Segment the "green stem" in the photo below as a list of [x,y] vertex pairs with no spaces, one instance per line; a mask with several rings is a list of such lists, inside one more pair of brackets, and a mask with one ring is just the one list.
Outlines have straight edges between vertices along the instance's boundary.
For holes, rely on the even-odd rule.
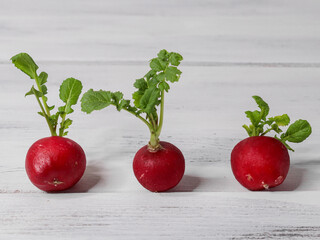
[[50,130],[52,136],[57,136],[57,135],[49,121],[48,116],[45,111],[38,97],[36,97],[36,98],[38,102],[42,112],[46,120]]
[[156,133],[157,136],[161,136],[160,135],[162,129],[163,123],[164,107],[164,90],[162,90],[161,93],[161,99],[160,114],[159,126],[158,127]]
[[248,126],[246,125],[241,126],[245,129],[249,136],[251,136],[252,132]]
[[258,136],[256,133],[256,127],[253,127],[252,136]]
[[60,124],[59,135],[61,137],[63,137],[64,129],[62,126],[63,126],[65,121],[66,115],[67,114],[63,114],[62,118],[61,116],[62,120]]
[[[141,116],[137,115],[134,113],[124,108],[122,109],[125,110],[138,118],[144,122],[148,127],[151,132],[153,131],[152,125],[147,121],[143,118]],[[115,107],[115,104],[111,104],[114,105]]]
[[271,128],[269,129],[268,129],[264,132],[260,135],[263,136],[272,130],[274,129]]
[[39,82],[39,78],[38,78],[37,74],[35,74],[35,78],[38,89],[38,91],[42,93],[42,98],[41,96],[43,104],[45,109],[45,111],[47,115],[47,116],[51,116],[50,113],[50,111],[48,105],[46,103],[41,87]]
[[149,116],[150,119],[154,130],[157,129],[157,124],[155,120],[154,119],[153,115],[151,113]]
[[149,148],[151,148],[153,150],[157,150],[159,147],[159,140],[158,136],[154,133],[151,132],[150,140],[149,144]]
[[[155,127],[154,131],[150,131],[151,133],[149,145],[149,149],[153,151],[156,151],[161,148],[160,144],[158,143],[160,142],[159,138],[162,128],[163,124],[164,108],[164,91],[165,90],[161,91],[161,97],[160,114],[159,123],[158,128],[156,124],[155,125],[154,123]],[[153,120],[153,118],[150,119]]]

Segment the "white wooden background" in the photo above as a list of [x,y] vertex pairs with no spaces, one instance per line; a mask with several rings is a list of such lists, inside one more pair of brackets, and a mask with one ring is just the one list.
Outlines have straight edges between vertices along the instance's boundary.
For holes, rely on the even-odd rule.
[[[0,239],[220,239],[320,239],[320,62],[320,2],[316,0],[245,0],[241,1],[177,0],[166,1],[130,0],[109,1],[101,0],[86,1],[0,0],[0,212]],[[85,92],[88,88],[122,90],[128,98],[133,91],[132,83],[148,71],[148,61],[162,48],[181,53],[185,59],[180,67],[183,72],[180,82],[174,84],[166,98],[165,121],[161,139],[172,142],[183,151],[186,161],[186,173],[180,184],[168,193],[151,193],[141,187],[134,177],[131,166],[134,153],[148,141],[148,129],[134,117],[111,108],[88,115],[82,113],[77,105],[69,135],[85,149],[88,162],[84,177],[76,186],[65,193],[49,194],[41,192],[29,182],[24,169],[25,154],[33,142],[49,134],[45,121],[36,114],[38,107],[33,97],[23,98],[33,82],[12,66],[9,58],[22,51],[34,57],[41,69],[49,73],[49,101],[51,105],[58,101],[58,88],[63,79],[71,76],[82,80]],[[263,192],[249,192],[236,182],[230,168],[230,153],[235,144],[247,136],[241,125],[247,122],[244,111],[256,108],[252,95],[260,95],[268,102],[274,115],[286,113],[294,120],[301,118],[309,120],[314,130],[307,142],[294,146],[296,152],[291,154],[291,168],[286,181],[279,187]]]

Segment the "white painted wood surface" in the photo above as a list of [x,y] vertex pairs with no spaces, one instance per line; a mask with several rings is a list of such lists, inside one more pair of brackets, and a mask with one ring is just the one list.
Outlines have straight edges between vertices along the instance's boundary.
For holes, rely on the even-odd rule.
[[[130,1],[67,1],[14,0],[0,2],[0,147],[0,239],[66,239],[320,239],[320,99],[319,95],[320,81],[320,3],[316,1]],[[86,116],[77,105],[69,137],[80,143],[86,152],[88,165],[83,179],[72,189],[62,194],[44,194],[29,182],[24,169],[25,153],[33,142],[50,134],[44,121],[35,113],[39,110],[33,98],[24,98],[24,93],[30,88],[32,81],[15,69],[9,61],[10,56],[22,51],[30,53],[37,60],[39,67],[49,73],[49,103],[57,103],[59,84],[66,78],[72,76],[82,80],[85,90],[92,88],[99,89],[122,90],[128,98],[133,91],[132,82],[145,74],[148,69],[147,61],[163,48],[179,52],[186,58],[181,66],[183,73],[180,82],[174,84],[166,98],[165,121],[161,139],[169,141],[181,148],[186,160],[186,173],[181,183],[169,193],[155,194],[144,190],[134,178],[131,166],[134,153],[149,140],[148,129],[133,117],[110,108]],[[308,119],[313,127],[313,133],[306,142],[293,146],[297,152],[291,154],[291,168],[285,183],[269,192],[250,192],[240,186],[233,177],[229,161],[231,150],[238,141],[246,137],[241,125],[247,121],[243,112],[256,107],[251,97],[255,94],[260,95],[270,104],[271,114],[288,113],[293,120],[300,118]]]

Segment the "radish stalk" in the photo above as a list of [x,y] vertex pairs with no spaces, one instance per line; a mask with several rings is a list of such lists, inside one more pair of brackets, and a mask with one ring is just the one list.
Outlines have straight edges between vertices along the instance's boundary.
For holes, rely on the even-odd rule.
[[[298,143],[303,141],[311,134],[312,130],[310,124],[305,120],[297,120],[287,128],[286,133],[279,127],[288,126],[290,122],[290,117],[286,114],[267,118],[269,111],[269,106],[260,96],[253,96],[261,111],[246,111],[246,115],[251,121],[251,125],[243,125],[249,136],[249,137],[239,142],[233,149],[231,155],[231,165],[233,173],[239,183],[248,189],[254,191],[259,190],[263,190],[278,186],[284,181],[289,171],[290,161],[288,150],[295,151],[286,142]],[[264,136],[271,131],[273,131],[280,135],[272,137]]]
[[[151,59],[150,64],[151,69],[143,78],[137,79],[133,86],[138,90],[133,93],[132,97],[135,103],[132,105],[129,100],[124,99],[122,92],[114,92],[99,90],[98,92],[91,89],[84,94],[81,100],[81,107],[83,112],[90,113],[95,110],[100,110],[110,105],[112,105],[116,107],[118,111],[123,109],[139,118],[141,120],[148,126],[150,133],[149,149],[155,151],[161,147],[159,138],[163,127],[164,111],[164,94],[170,89],[169,82],[173,83],[179,80],[181,72],[177,67],[183,59],[180,54],[172,52],[167,52],[166,50],[162,50],[158,53],[158,57]],[[157,112],[157,108],[160,104],[160,113]]]
[[[101,90],[97,91],[91,89],[84,94],[81,100],[81,109],[88,114],[96,110],[100,110],[111,105],[115,106],[118,111],[124,110],[131,113],[141,120],[147,125],[150,132],[150,139],[147,145],[141,148],[134,157],[133,166],[134,173],[138,181],[148,190],[156,192],[165,191],[177,185],[181,179],[184,173],[185,163],[184,158],[180,150],[172,144],[166,142],[162,142],[159,138],[162,130],[164,117],[164,93],[170,90],[169,82],[173,83],[178,81],[182,72],[177,68],[182,60],[182,56],[177,53],[161,50],[158,54],[156,58],[151,59],[150,64],[151,70],[143,77],[135,81],[134,86],[137,90],[132,94],[133,104],[131,104],[130,100],[124,99],[122,92],[114,92]],[[160,112],[156,111],[160,104]]]
[[[43,138],[35,142],[29,149],[26,157],[25,166],[27,174],[30,180],[35,186],[44,191],[53,192],[65,190],[76,184],[82,176],[86,167],[86,159],[85,154],[80,145],[70,139],[62,137],[68,135],[66,129],[72,124],[72,120],[66,118],[67,114],[71,114],[73,111],[72,106],[76,104],[81,93],[82,89],[82,85],[80,81],[73,78],[69,78],[63,81],[60,87],[60,92],[59,97],[65,104],[59,108],[55,114],[50,113],[56,106],[48,106],[47,101],[47,88],[45,84],[47,82],[48,74],[44,72],[37,74],[38,67],[32,58],[26,53],[20,53],[11,58],[14,65],[36,82],[37,90],[33,85],[30,91],[25,94],[25,96],[31,95],[35,96],[41,110],[38,114],[45,118],[50,131],[51,137]],[[57,136],[57,127],[61,117],[59,132],[59,136]]]

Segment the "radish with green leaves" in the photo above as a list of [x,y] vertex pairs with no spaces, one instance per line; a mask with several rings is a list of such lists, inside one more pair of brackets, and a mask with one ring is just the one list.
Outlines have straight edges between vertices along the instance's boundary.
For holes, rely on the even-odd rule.
[[[233,173],[238,182],[251,191],[267,189],[280,185],[285,179],[289,170],[290,160],[288,150],[294,151],[286,142],[298,143],[304,141],[311,133],[311,125],[305,120],[298,120],[291,124],[284,133],[279,127],[290,125],[290,117],[286,114],[267,118],[269,111],[269,106],[260,96],[253,96],[261,111],[246,111],[246,116],[250,119],[251,123],[249,126],[243,125],[250,137],[239,142],[232,151],[231,156],[231,164]],[[271,131],[273,131],[280,135],[272,137],[264,136]]]
[[[156,192],[161,192],[166,191],[174,187],[179,183],[183,176],[185,168],[185,163],[183,155],[179,149],[170,143],[160,141],[159,138],[163,125],[164,109],[164,94],[170,89],[169,82],[173,83],[179,80],[181,72],[177,67],[183,59],[181,55],[177,53],[162,50],[158,53],[158,57],[154,58],[150,61],[151,70],[142,78],[136,80],[134,86],[138,90],[131,95],[134,101],[133,106],[129,100],[124,99],[122,92],[113,92],[100,90],[96,91],[91,89],[82,96],[81,103],[82,111],[89,113],[95,110],[100,110],[110,105],[114,105],[118,111],[124,110],[134,115],[147,125],[151,134],[149,144],[141,148],[136,154],[134,158],[133,165],[134,174],[142,186],[151,191]],[[160,112],[158,113],[157,109],[160,105]]]
[[[63,106],[59,107],[57,112],[53,114],[51,112],[56,106],[49,106],[47,102],[47,88],[45,84],[47,82],[48,74],[44,72],[37,74],[38,67],[32,58],[26,53],[20,53],[11,58],[13,64],[36,82],[36,86],[32,86],[31,90],[25,96],[31,95],[35,96],[41,110],[39,113],[46,121],[50,130],[51,136],[36,141],[30,148],[27,153],[25,166],[28,177],[35,186],[44,191],[51,192],[66,190],[76,184],[82,176],[86,167],[86,159],[85,154],[81,146],[72,140],[64,137],[68,132],[66,131],[72,123],[71,119],[65,117],[69,114],[73,112],[72,106],[76,104],[81,93],[82,89],[82,85],[80,81],[73,78],[66,79],[60,86],[60,99],[64,102]],[[61,120],[59,126],[59,118]]]

